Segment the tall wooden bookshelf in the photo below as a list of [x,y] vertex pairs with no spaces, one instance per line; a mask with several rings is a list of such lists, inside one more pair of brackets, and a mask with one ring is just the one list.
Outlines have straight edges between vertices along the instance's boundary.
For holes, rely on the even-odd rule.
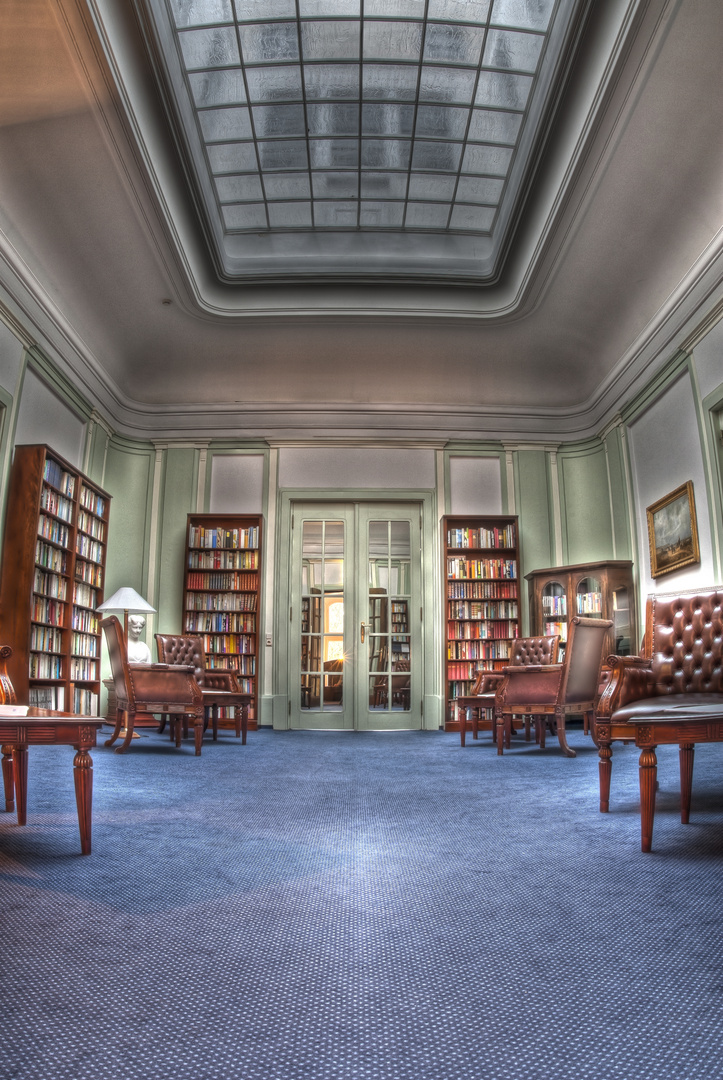
[[[241,691],[253,695],[253,704],[249,710],[249,729],[257,728],[258,707],[260,575],[261,568],[262,516],[256,515],[189,514],[187,522],[186,553],[184,574],[183,633],[202,637],[208,669],[225,668],[235,671]],[[233,722],[221,714],[220,722]]]
[[470,694],[478,671],[499,669],[507,665],[512,642],[520,633],[520,613],[518,519],[514,516],[445,516],[443,522],[445,646],[446,730],[458,730],[459,724],[455,717],[454,699]]
[[97,715],[100,690],[100,619],[95,610],[103,602],[110,501],[110,496],[46,445],[20,445],[15,448],[8,498],[0,586],[0,641],[14,650],[6,666],[20,702],[87,715]]

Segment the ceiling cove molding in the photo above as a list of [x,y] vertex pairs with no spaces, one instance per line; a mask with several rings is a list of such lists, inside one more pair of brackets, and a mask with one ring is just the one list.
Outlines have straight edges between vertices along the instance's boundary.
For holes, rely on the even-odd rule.
[[[198,310],[216,318],[344,315],[442,317],[486,320],[514,317],[522,306],[557,224],[560,209],[569,198],[600,116],[617,84],[625,59],[630,31],[653,0],[605,0],[604,40],[598,66],[589,79],[587,95],[579,95],[572,127],[566,135],[567,149],[558,156],[556,175],[545,182],[545,194],[536,212],[529,213],[530,226],[526,237],[519,233],[515,241],[516,256],[508,267],[509,284],[484,288],[474,287],[474,283],[451,281],[440,288],[430,284],[425,292],[390,287],[391,281],[375,286],[360,280],[355,289],[332,287],[324,292],[324,303],[319,303],[317,290],[305,297],[303,279],[289,291],[283,283],[272,288],[261,279],[257,285],[247,279],[234,288],[212,277],[208,252],[199,242],[199,215],[194,208],[194,220],[190,220],[189,201],[194,197],[188,183],[181,183],[177,161],[151,149],[164,143],[159,119],[144,102],[145,85],[122,22],[109,0],[87,0],[90,13],[113,79],[115,94],[110,97],[129,136],[130,149],[144,172],[188,288],[188,299]],[[103,109],[102,95],[95,95],[98,108]],[[123,153],[117,142],[116,153]]]

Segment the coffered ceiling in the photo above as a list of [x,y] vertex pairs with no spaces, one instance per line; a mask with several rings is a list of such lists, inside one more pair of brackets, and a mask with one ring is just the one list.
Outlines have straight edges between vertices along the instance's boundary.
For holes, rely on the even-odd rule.
[[[679,343],[684,326],[719,299],[723,194],[720,122],[723,21],[717,0],[624,0],[551,6],[543,0],[431,0],[305,2],[130,3],[119,0],[6,0],[0,8],[0,277],[3,305],[120,432],[147,437],[195,436],[562,440],[594,434]],[[495,53],[490,42],[502,34],[527,34],[552,61],[549,72],[509,50]],[[234,37],[230,54],[184,48],[179,38],[201,30],[198,18]],[[484,99],[492,77],[538,80],[539,100]],[[448,89],[466,80],[470,89],[463,103]],[[343,85],[355,88],[354,108],[344,110]],[[293,56],[279,58],[278,27]]]

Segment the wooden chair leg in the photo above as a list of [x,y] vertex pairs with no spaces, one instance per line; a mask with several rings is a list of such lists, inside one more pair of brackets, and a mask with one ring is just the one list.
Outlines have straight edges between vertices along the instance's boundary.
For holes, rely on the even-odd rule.
[[135,711],[128,711],[124,713],[118,712],[117,729],[110,740],[105,745],[110,745],[120,731],[120,721],[123,716],[125,719],[125,735],[122,744],[116,747],[114,753],[121,754],[127,750],[131,743],[133,736],[135,716]]
[[241,719],[242,741],[242,745],[245,745],[247,740],[248,716],[249,708],[247,703],[244,703],[241,708]]
[[460,738],[461,747],[465,747],[466,737],[466,710],[455,704],[454,708],[454,712],[459,724]]
[[204,721],[203,712],[195,717],[194,722],[195,746],[195,756],[200,756],[202,751],[202,745],[204,730]]
[[601,743],[598,750],[599,760],[599,806],[600,812],[604,813],[609,812],[609,805],[613,751],[610,742]]
[[12,745],[2,745],[2,769],[4,789],[5,805],[6,812],[13,812],[15,808],[15,788]]
[[681,790],[681,822],[685,824],[689,823],[692,788],[692,781],[695,745],[691,742],[679,745],[680,780]]
[[654,747],[649,747],[642,750],[639,760],[639,773],[641,820],[641,851],[646,852],[651,852],[655,805],[655,797],[657,774],[657,760]]
[[495,710],[494,715],[494,727],[493,729],[496,736],[497,748],[498,757],[504,754],[504,733],[505,721],[504,714]]
[[556,725],[558,740],[564,755],[572,758],[576,757],[576,751],[569,747],[566,736],[565,725],[565,716],[563,711],[556,714]]
[[531,741],[531,718],[529,714],[526,714],[524,718],[525,732],[525,741]]

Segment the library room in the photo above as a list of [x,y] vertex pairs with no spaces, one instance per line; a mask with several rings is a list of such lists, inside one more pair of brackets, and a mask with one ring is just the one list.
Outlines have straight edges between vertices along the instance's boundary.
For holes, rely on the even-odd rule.
[[0,1074],[18,1080],[197,1080],[707,1080],[718,1075],[723,834],[723,137],[721,133],[723,18],[715,0],[5,0],[0,7],[0,731],[4,809],[0,816],[0,980],[7,1008]]

